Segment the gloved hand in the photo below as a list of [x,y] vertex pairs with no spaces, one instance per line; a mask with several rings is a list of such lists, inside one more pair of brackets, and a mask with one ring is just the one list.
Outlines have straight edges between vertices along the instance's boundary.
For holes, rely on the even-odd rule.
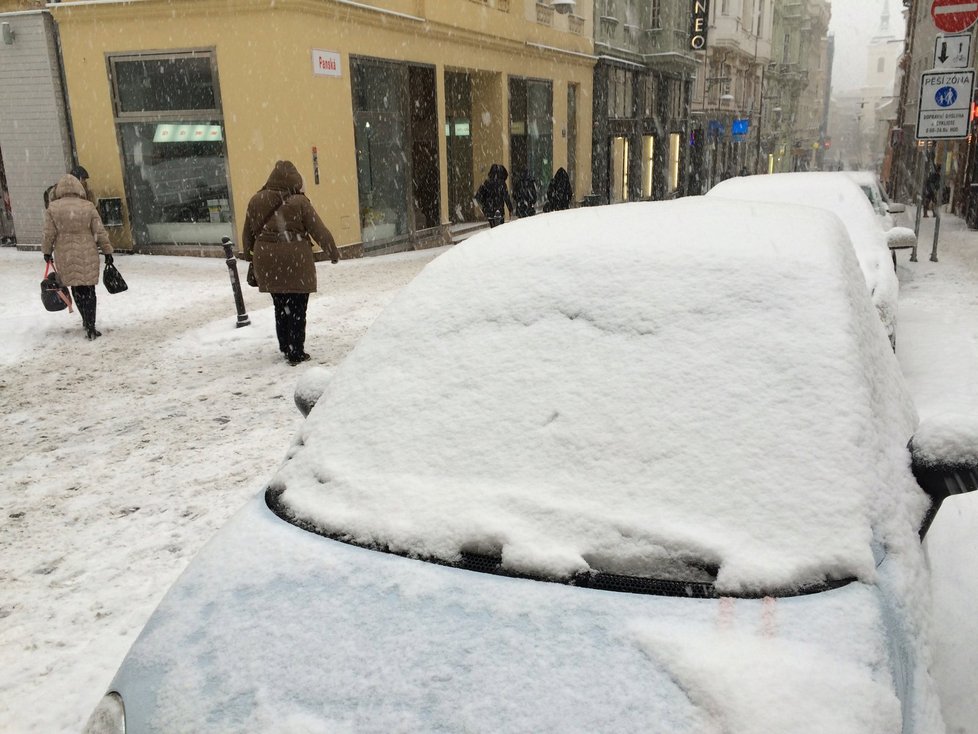
[[50,254],[45,254],[43,255],[45,263],[52,263],[53,261],[53,256]]
[[113,258],[112,254],[105,254],[104,257],[106,266],[107,265],[112,265],[113,263]]

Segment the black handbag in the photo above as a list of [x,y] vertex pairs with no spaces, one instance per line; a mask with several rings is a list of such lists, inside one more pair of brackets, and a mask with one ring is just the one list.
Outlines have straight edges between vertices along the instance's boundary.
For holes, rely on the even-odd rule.
[[45,271],[45,275],[40,284],[41,288],[41,297],[44,308],[49,311],[59,311],[68,308],[70,313],[72,310],[72,301],[69,288],[61,285],[56,270],[52,270],[51,262],[48,262]]
[[248,285],[254,287],[258,287],[258,282],[254,272],[254,266],[253,262],[249,262],[246,275],[246,281]]
[[128,286],[122,275],[113,264],[106,264],[103,271],[103,283],[107,291],[111,294],[119,293],[127,290]]

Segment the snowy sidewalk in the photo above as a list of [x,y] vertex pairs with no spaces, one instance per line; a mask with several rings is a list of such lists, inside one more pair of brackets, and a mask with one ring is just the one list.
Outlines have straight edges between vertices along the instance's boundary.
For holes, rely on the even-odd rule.
[[[942,219],[937,262],[930,262],[935,219],[922,219],[916,264],[909,262],[908,250],[899,253],[897,270],[901,285],[897,354],[922,419],[947,412],[978,416],[978,231],[968,230],[962,219],[946,215]],[[933,628],[936,663],[934,670],[941,694],[949,734],[977,734],[978,726],[978,617],[975,613],[978,590],[978,496],[968,495],[947,499],[930,531],[926,544],[931,567],[934,596]]]
[[[256,492],[282,459],[301,417],[293,403],[294,384],[304,367],[290,368],[277,350],[270,298],[244,285],[252,326],[238,329],[227,269],[223,259],[137,256],[115,258],[131,290],[115,296],[98,287],[98,324],[104,336],[93,342],[85,341],[78,314],[44,312],[37,293],[43,270],[41,254],[1,248],[0,253],[0,526],[0,727],[3,732],[78,732],[105,689],[119,663],[160,598],[207,539]],[[319,265],[320,293],[310,299],[307,349],[316,364],[336,364],[349,351],[383,307],[441,249]]]

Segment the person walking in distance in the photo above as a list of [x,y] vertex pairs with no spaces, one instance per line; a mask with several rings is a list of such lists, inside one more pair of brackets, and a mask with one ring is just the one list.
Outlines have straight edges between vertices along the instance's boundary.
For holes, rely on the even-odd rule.
[[81,317],[87,338],[93,340],[102,334],[96,327],[97,298],[95,290],[100,274],[99,247],[104,255],[106,265],[113,262],[113,249],[96,207],[89,199],[86,190],[79,179],[67,173],[58,182],[49,196],[49,203],[44,215],[42,250],[45,261],[53,262],[62,286],[69,286]]
[[515,215],[520,218],[530,217],[536,214],[536,208],[537,194],[536,183],[532,175],[529,171],[525,171],[515,177],[513,194],[514,208]]
[[508,177],[508,173],[505,167],[500,164],[492,164],[486,179],[481,185],[474,197],[481,208],[491,228],[504,223],[504,205],[512,216],[513,210],[513,204],[508,191],[506,182]]
[[309,294],[317,291],[317,276],[312,248],[314,240],[326,252],[334,265],[339,262],[339,253],[333,236],[305,195],[302,177],[292,161],[276,161],[265,185],[252,196],[247,207],[243,230],[243,258],[252,262],[260,291],[272,295],[279,349],[293,366],[311,358],[305,351],[306,316]]
[[559,167],[549,184],[546,196],[546,202],[544,206],[544,212],[564,210],[569,208],[573,195],[569,175],[563,167]]
[[940,207],[940,202],[937,201],[938,197],[938,191],[940,187],[941,177],[941,164],[936,164],[934,169],[926,179],[925,184],[923,198],[923,217],[927,217],[929,211],[935,216],[935,204]]

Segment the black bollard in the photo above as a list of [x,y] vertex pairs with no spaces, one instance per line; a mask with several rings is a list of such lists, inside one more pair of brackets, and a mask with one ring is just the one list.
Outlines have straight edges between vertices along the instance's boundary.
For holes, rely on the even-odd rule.
[[231,239],[227,237],[223,237],[222,242],[234,296],[235,304],[237,312],[237,328],[250,325],[250,320],[246,312],[237,269],[237,261],[232,250],[232,243]]

